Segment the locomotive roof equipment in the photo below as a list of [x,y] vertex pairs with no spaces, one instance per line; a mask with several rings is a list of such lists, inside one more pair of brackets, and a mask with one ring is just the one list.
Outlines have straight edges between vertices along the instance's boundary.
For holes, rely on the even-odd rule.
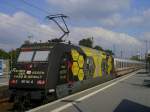
[[[65,35],[66,36],[67,35],[68,36],[70,32],[67,25],[65,21],[66,20],[64,19],[69,17],[63,14],[57,14],[55,15],[50,15],[45,18],[49,18],[47,19],[51,20],[55,23],[57,24],[57,25],[64,34],[62,34],[62,36],[58,39],[55,40],[56,42],[62,42]],[[64,25],[65,25],[65,28],[62,27],[57,20],[57,19],[61,19],[62,20]],[[53,40],[53,41],[54,41],[54,40]]]

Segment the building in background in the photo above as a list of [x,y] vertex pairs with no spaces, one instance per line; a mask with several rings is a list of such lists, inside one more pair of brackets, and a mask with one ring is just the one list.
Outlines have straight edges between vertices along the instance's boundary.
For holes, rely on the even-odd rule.
[[0,59],[0,76],[8,76],[10,69],[9,60],[5,59]]

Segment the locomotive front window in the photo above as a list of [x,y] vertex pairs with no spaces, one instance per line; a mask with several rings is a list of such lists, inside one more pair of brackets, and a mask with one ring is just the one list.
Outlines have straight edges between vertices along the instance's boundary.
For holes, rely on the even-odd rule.
[[34,52],[32,51],[27,51],[25,52],[20,52],[18,59],[18,62],[31,62]]
[[36,51],[33,61],[47,61],[48,60],[48,56],[50,52],[51,51]]

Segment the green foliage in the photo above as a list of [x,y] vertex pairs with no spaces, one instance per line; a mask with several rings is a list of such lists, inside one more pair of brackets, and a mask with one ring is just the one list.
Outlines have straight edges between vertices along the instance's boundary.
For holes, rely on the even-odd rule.
[[17,58],[18,52],[19,54],[19,49],[17,47],[17,49],[9,51],[9,54],[8,52],[10,59],[12,58],[13,63]]
[[103,51],[103,48],[100,46],[96,45],[94,48],[94,49]]
[[5,51],[1,49],[0,50],[0,58],[3,59],[9,59],[10,58],[9,54]]
[[11,59],[11,57],[13,61],[16,60],[18,52],[19,52],[19,49],[8,51],[10,52],[3,51],[5,50],[0,49],[0,58],[3,59]]
[[93,38],[94,37],[90,38],[83,39],[79,41],[79,45],[80,45],[92,48],[96,49],[97,50],[104,51],[109,54],[111,55],[115,55],[114,54],[112,51],[113,50],[108,49],[104,50],[103,49],[101,46],[97,45],[94,47],[93,47],[94,41],[93,43]]
[[29,40],[25,40],[24,43],[25,44],[30,44],[30,41]]
[[92,48],[93,46],[93,38],[86,38],[88,39],[83,39],[79,41],[79,45],[80,45]]
[[150,57],[145,60],[149,63],[150,63]]
[[140,61],[139,56],[137,55],[133,56],[129,59],[133,60]]
[[113,50],[107,49],[106,48],[105,52],[111,55],[113,55],[115,54],[111,51]]

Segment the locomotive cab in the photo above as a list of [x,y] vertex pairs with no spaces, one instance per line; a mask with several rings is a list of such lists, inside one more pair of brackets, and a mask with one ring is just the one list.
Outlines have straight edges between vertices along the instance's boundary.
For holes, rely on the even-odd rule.
[[26,88],[30,89],[34,88],[38,88],[40,87],[41,89],[44,88],[45,84],[46,84],[46,80],[48,65],[48,57],[50,53],[50,50],[21,50],[19,54],[19,56],[17,60],[17,63],[14,68],[13,66],[12,74],[9,81],[11,89],[12,88]]
[[[43,43],[39,44],[33,43],[35,44],[26,44],[21,46],[20,51],[18,57],[15,63],[15,65],[13,65],[13,68],[10,75],[9,84],[9,88],[11,91],[11,97],[14,96],[24,96],[28,95],[33,99],[40,99],[44,97],[47,91],[48,86],[50,85],[48,82],[54,83],[52,82],[58,82],[53,80],[57,78],[49,79],[48,80],[48,76],[50,71],[49,69],[50,63],[49,59],[51,54],[52,54],[51,52],[54,46],[54,43],[50,44],[51,43]],[[52,80],[54,81],[51,81]],[[52,89],[51,90],[52,92]]]

